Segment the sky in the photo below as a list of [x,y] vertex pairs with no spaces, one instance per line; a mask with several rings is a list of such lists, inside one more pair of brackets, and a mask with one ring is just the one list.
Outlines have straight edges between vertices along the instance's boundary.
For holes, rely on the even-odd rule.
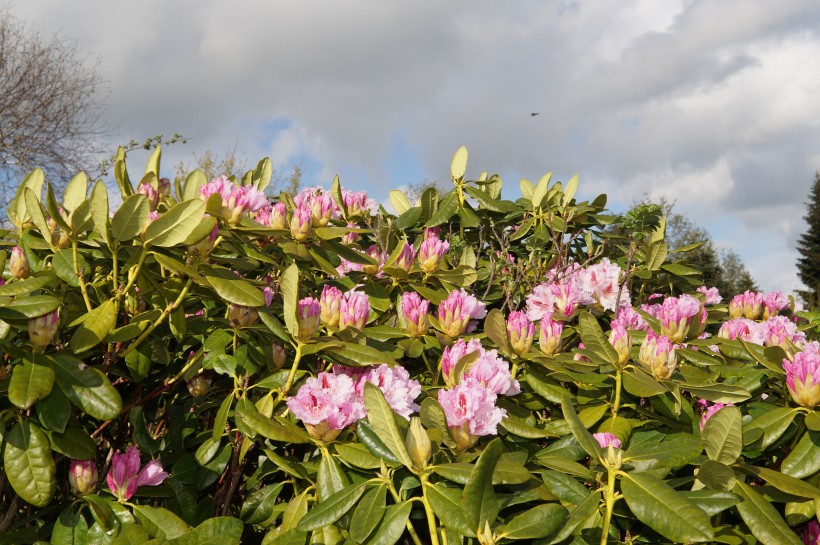
[[[113,127],[110,147],[159,134],[183,133],[189,143],[164,149],[164,173],[173,175],[172,165],[209,149],[220,155],[234,147],[250,167],[267,155],[278,169],[300,163],[304,168],[303,184],[328,186],[336,173],[344,186],[386,201],[388,189],[423,181],[448,182],[450,158],[461,144],[469,148],[468,178],[484,171],[502,176],[505,198],[519,198],[518,179],[537,180],[548,171],[561,181],[580,174],[579,198],[589,199],[606,192],[611,210],[620,212],[647,194],[675,201],[675,209],[709,230],[717,247],[737,250],[762,290],[798,290],[796,240],[805,229],[805,202],[820,159],[820,1],[751,2],[747,0],[543,0],[286,1],[274,0],[144,0],[136,2],[41,0],[0,4],[45,36],[55,33],[75,41],[110,87],[107,116]],[[141,169],[145,158],[133,152],[130,169]]]

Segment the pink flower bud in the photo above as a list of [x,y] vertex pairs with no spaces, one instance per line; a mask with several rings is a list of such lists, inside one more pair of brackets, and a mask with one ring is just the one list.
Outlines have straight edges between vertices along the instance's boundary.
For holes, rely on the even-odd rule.
[[592,434],[599,444],[601,448],[606,448],[612,446],[615,448],[621,448],[621,440],[617,438],[614,434],[606,432],[601,432]]
[[655,334],[653,330],[648,330],[646,337],[640,348],[639,355],[639,360],[650,369],[653,376],[656,380],[662,380],[669,379],[674,372],[677,364],[676,349],[674,345],[667,337]]
[[287,360],[287,352],[284,346],[274,341],[271,346],[271,361],[273,365],[274,370],[282,369]]
[[416,257],[414,247],[408,242],[404,240],[404,245],[396,261],[395,265],[400,268],[409,273],[412,269]]
[[801,536],[802,541],[804,545],[820,545],[820,523],[816,520],[811,520],[804,529]]
[[362,265],[362,270],[366,275],[381,277],[381,268],[385,261],[385,257],[382,253],[377,245],[372,245],[366,251],[367,255],[375,260],[377,264],[366,264]]
[[534,341],[535,326],[527,317],[526,313],[522,311],[512,311],[507,319],[506,328],[511,347],[516,354],[521,355],[529,351]]
[[311,200],[310,205],[312,226],[315,227],[326,226],[336,208],[331,195],[329,192],[320,192],[322,193],[315,194]]
[[251,325],[258,321],[258,313],[256,308],[234,304],[233,303],[228,306],[228,318],[230,323],[233,328],[237,329]]
[[59,325],[59,315],[57,309],[47,314],[28,320],[28,328],[29,336],[32,343],[36,348],[42,349],[48,346],[54,338],[57,332]]
[[9,267],[10,272],[13,277],[19,279],[24,279],[29,277],[31,273],[29,262],[27,257],[21,248],[15,245],[12,249]]
[[186,385],[189,392],[193,397],[198,398],[204,397],[209,390],[213,379],[212,373],[208,371],[199,373],[187,381]]
[[619,362],[618,360],[619,365],[623,365],[631,358],[631,338],[627,330],[620,324],[614,322],[611,324],[612,328],[608,336],[608,339],[610,343],[615,349],[618,354]]
[[461,377],[454,376],[455,369],[460,361],[470,354],[477,353],[472,359],[473,363],[480,355],[484,353],[483,347],[478,339],[473,339],[466,341],[463,339],[459,339],[450,346],[446,346],[443,351],[441,361],[441,370],[446,386],[452,386],[456,385]]
[[167,178],[160,178],[158,181],[158,189],[159,199],[161,199],[165,196],[170,194],[171,186],[171,181]]
[[410,426],[405,441],[405,445],[415,468],[421,470],[426,467],[432,452],[432,445],[429,437],[421,422],[419,417],[412,417],[410,421]]
[[297,207],[294,211],[290,223],[290,229],[292,238],[299,242],[303,242],[309,238],[312,231],[312,218],[310,209],[303,207]]
[[560,351],[561,347],[561,338],[563,330],[563,322],[559,321],[555,321],[548,317],[543,317],[540,323],[539,346],[541,352],[549,356],[554,355]]
[[704,304],[709,305],[718,304],[722,301],[722,297],[716,287],[708,288],[705,286],[697,287],[697,291],[705,295]]
[[760,319],[762,315],[764,298],[763,294],[758,292],[752,292],[748,290],[742,294],[737,295],[729,302],[729,313],[732,318],[744,317],[751,320],[755,320]]
[[451,338],[457,338],[463,333],[473,331],[477,325],[477,320],[485,317],[487,313],[484,303],[477,300],[474,296],[470,295],[462,288],[461,290],[453,290],[446,299],[440,303],[437,314],[440,329],[443,333]]
[[266,307],[270,307],[272,303],[275,296],[274,290],[270,287],[264,287],[263,290],[263,295]]
[[820,355],[813,345],[807,345],[804,350],[795,354],[793,363],[787,359],[783,359],[783,367],[786,373],[786,383],[793,400],[799,405],[810,408],[820,405]]
[[341,331],[348,327],[352,327],[360,330],[364,328],[369,318],[370,312],[370,305],[368,296],[365,293],[352,291],[346,294],[344,298],[340,303],[340,310],[339,327]]
[[299,330],[298,336],[300,340],[304,341],[311,338],[318,332],[321,316],[321,305],[319,301],[311,297],[305,297],[298,302],[297,315],[297,319]]
[[329,285],[324,285],[320,299],[321,311],[321,321],[327,328],[334,329],[339,326],[340,314],[340,306],[344,296],[342,292],[337,288]]
[[98,472],[95,460],[72,460],[69,467],[68,479],[73,493],[78,496],[83,496],[94,492],[96,488],[98,480]]
[[[348,231],[342,238],[342,243],[348,246],[356,242],[359,238],[359,233],[352,231]],[[355,228],[358,226],[352,222],[348,222],[347,225],[348,228]]]
[[763,316],[764,320],[769,319],[770,317],[778,315],[780,311],[788,308],[790,304],[788,296],[785,293],[778,291],[767,293],[763,302],[764,309]]
[[188,251],[194,256],[199,257],[208,255],[213,248],[214,243],[218,235],[218,225],[215,223],[210,235],[198,243],[188,246]]
[[669,297],[664,300],[658,317],[660,322],[661,334],[667,336],[672,343],[679,343],[685,340],[691,328],[695,338],[703,331],[701,325],[705,326],[705,312],[701,303],[692,296],[685,294],[678,298]]
[[450,246],[449,242],[440,240],[436,237],[431,237],[426,239],[421,243],[417,256],[421,270],[426,273],[431,273],[438,269],[441,260],[448,251]]
[[155,211],[158,204],[160,196],[156,189],[148,183],[140,183],[135,193],[141,194],[145,196],[149,204],[151,211]]
[[429,301],[424,300],[415,292],[406,292],[401,295],[398,315],[399,323],[402,328],[410,337],[417,338],[426,335],[429,328],[429,317],[428,313]]

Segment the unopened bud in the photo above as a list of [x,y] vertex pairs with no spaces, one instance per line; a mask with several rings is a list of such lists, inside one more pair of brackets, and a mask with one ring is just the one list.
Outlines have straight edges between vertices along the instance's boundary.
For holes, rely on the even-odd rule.
[[608,335],[608,339],[610,343],[615,349],[618,355],[618,363],[622,366],[628,361],[631,356],[631,339],[627,330],[621,325],[613,322],[612,329]]
[[94,492],[98,481],[98,473],[95,460],[71,460],[68,477],[69,483],[74,494],[78,496],[83,496]]
[[251,325],[258,321],[258,313],[256,308],[234,304],[230,304],[228,308],[228,318],[232,327],[237,329]]
[[211,373],[206,371],[198,374],[193,377],[186,383],[189,393],[196,398],[200,398],[205,396],[210,388],[212,381],[212,377]]
[[517,355],[521,355],[529,351],[534,341],[535,326],[528,318],[525,312],[521,311],[512,311],[508,317],[506,324],[506,328],[510,345]]
[[311,297],[306,297],[298,302],[297,314],[298,334],[299,339],[303,341],[307,340],[314,336],[318,331],[321,317],[321,306],[319,301]]
[[16,246],[12,248],[11,257],[9,267],[12,276],[18,279],[24,279],[30,276],[31,272],[29,262],[22,248]]
[[560,351],[561,345],[561,338],[563,330],[563,322],[559,321],[555,321],[545,315],[540,322],[539,347],[541,352],[549,356],[554,355]]
[[287,352],[284,346],[278,343],[273,342],[271,346],[271,360],[273,364],[275,370],[279,370],[285,365],[287,358]]
[[303,242],[308,239],[312,231],[312,218],[311,209],[304,207],[297,207],[294,211],[290,223],[290,230],[292,238],[299,242]]
[[57,332],[59,325],[59,315],[57,309],[49,313],[29,320],[28,325],[29,336],[32,343],[35,347],[42,349],[48,346],[54,338]]
[[415,468],[419,470],[425,468],[431,456],[431,443],[428,435],[421,423],[419,417],[411,417],[410,424],[405,443],[409,454]]

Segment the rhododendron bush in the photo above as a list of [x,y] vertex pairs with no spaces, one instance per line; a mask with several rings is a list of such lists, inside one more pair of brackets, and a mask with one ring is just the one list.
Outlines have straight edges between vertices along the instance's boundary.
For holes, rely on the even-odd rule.
[[161,177],[158,149],[139,179],[129,177],[122,149],[115,166],[118,196],[79,173],[58,196],[38,169],[23,180],[7,212],[12,228],[1,234],[0,364],[0,543],[348,544],[571,543],[819,543],[816,509],[820,502],[820,346],[815,325],[782,293],[719,294],[664,243],[665,222],[658,207],[645,204],[622,216],[608,214],[603,194],[590,202],[576,198],[577,179],[558,183],[549,177],[505,188],[497,175],[465,180],[467,153],[463,147],[453,156],[451,191],[425,190],[417,203],[392,190],[388,207],[338,184],[269,197],[270,164],[266,159],[241,179],[206,179],[200,171],[173,182]]

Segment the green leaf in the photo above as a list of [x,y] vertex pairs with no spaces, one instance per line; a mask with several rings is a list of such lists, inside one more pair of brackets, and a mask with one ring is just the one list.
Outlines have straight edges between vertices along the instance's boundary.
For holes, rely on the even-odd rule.
[[781,467],[781,471],[785,474],[795,478],[801,479],[810,476],[820,470],[820,433],[814,431],[808,430],[803,435],[796,446],[783,461]]
[[367,545],[393,545],[400,539],[403,534],[412,509],[412,503],[409,501],[405,501],[398,504],[392,505],[386,510],[384,517],[372,537],[367,541]]
[[466,169],[468,154],[466,147],[460,146],[453,156],[451,163],[451,177],[454,181],[463,179]]
[[213,426],[211,435],[212,441],[220,441],[223,434],[224,436],[229,412],[234,398],[233,393],[230,393],[221,403],[216,415]]
[[345,443],[340,443],[335,444],[335,448],[339,458],[349,465],[364,469],[378,469],[381,465],[381,459],[370,453],[366,446],[362,444],[353,442]]
[[299,333],[297,316],[298,296],[298,287],[299,269],[297,263],[291,263],[282,274],[280,281],[280,289],[283,300],[283,311],[285,324],[288,330],[293,337],[297,337]]
[[51,545],[86,545],[88,542],[88,525],[84,517],[79,509],[75,510],[75,505],[71,504],[61,512],[52,529],[51,540]]
[[70,403],[66,397],[59,388],[52,388],[51,394],[39,402],[36,406],[38,416],[41,423],[47,430],[56,431],[61,433],[66,430],[66,426],[71,416],[71,408]]
[[399,430],[395,419],[395,415],[378,387],[368,381],[365,385],[363,395],[369,423],[378,436],[396,458],[407,467],[412,467],[413,464],[405,445],[404,439]]
[[734,493],[717,490],[701,489],[696,491],[686,491],[680,492],[694,503],[711,517],[739,503],[739,499]]
[[425,224],[425,227],[432,227],[440,225],[448,221],[459,209],[459,204],[457,196],[455,192],[450,192],[440,201],[437,209],[436,210]]
[[562,398],[561,405],[564,418],[571,432],[585,452],[590,455],[593,459],[597,459],[600,455],[601,451],[598,441],[592,436],[579,418],[575,410],[569,397]]
[[517,206],[511,201],[495,199],[486,192],[482,190],[466,185],[463,188],[466,193],[477,200],[480,206],[484,209],[501,213],[509,213],[517,210]]
[[244,526],[240,520],[232,517],[221,516],[208,519],[191,531],[170,541],[171,545],[238,545],[241,540]]
[[508,539],[537,539],[549,536],[558,530],[566,520],[568,514],[567,509],[559,504],[547,503],[532,508],[514,517],[507,523],[497,530],[498,534]]
[[324,456],[320,462],[319,468],[316,481],[316,489],[319,502],[325,501],[332,495],[349,487],[350,482],[348,477],[341,469],[335,458],[331,456]]
[[550,544],[560,543],[576,532],[596,511],[600,503],[600,492],[597,490],[591,492],[584,500],[577,504],[575,508],[566,519],[560,531],[553,538],[550,542]]
[[109,205],[107,189],[102,180],[98,180],[95,184],[91,192],[90,199],[90,210],[95,228],[100,234],[107,244],[110,240],[109,227],[110,222],[109,213]]
[[52,448],[55,451],[65,455],[72,459],[85,460],[95,459],[97,455],[97,448],[96,444],[89,434],[77,425],[72,426],[68,426],[63,433],[55,432],[51,432],[50,436]]
[[107,420],[117,418],[122,410],[122,400],[120,394],[111,384],[108,378],[96,368],[85,366],[81,360],[67,354],[55,354],[51,360],[55,375],[55,382],[65,396],[76,406],[90,416],[99,420]]
[[579,332],[583,343],[588,354],[593,360],[598,359],[598,362],[608,364],[614,367],[618,367],[619,363],[619,357],[615,348],[611,345],[596,319],[589,312],[583,312],[578,316],[579,324]]
[[116,306],[112,298],[104,302],[98,307],[89,312],[82,318],[82,322],[78,328],[74,333],[69,343],[72,350],[75,354],[84,352],[93,348],[102,342],[114,326],[116,322]]
[[725,384],[716,384],[704,386],[697,386],[686,384],[680,384],[681,388],[687,390],[698,397],[714,402],[725,403],[740,403],[749,399],[752,395],[746,390],[737,386]]
[[383,484],[379,484],[366,493],[356,507],[352,515],[349,531],[350,536],[356,543],[363,543],[372,533],[379,524],[383,517],[385,509],[387,487]]
[[299,531],[309,531],[314,530],[335,522],[350,510],[364,493],[366,489],[365,485],[360,485],[355,487],[347,487],[331,495],[326,499],[322,501],[302,518],[296,528]]
[[397,464],[401,462],[390,450],[381,439],[371,426],[367,420],[360,420],[357,425],[356,434],[360,441],[367,449],[370,453],[388,462]]
[[24,410],[29,409],[35,401],[47,397],[51,392],[54,382],[54,372],[50,367],[35,364],[25,359],[22,364],[14,366],[8,389],[8,397],[12,404]]
[[642,370],[637,368],[623,372],[623,384],[626,391],[631,394],[638,397],[650,397],[658,395],[668,391],[667,388],[658,382],[651,376]]
[[161,151],[161,146],[157,146],[152,152],[147,161],[144,174],[153,173],[157,178],[160,173]]
[[49,276],[39,276],[35,277],[30,277],[22,281],[10,282],[0,286],[0,296],[14,296],[25,295],[44,287],[53,281],[53,277]]
[[215,276],[206,276],[207,280],[221,298],[227,302],[250,307],[264,306],[265,302],[262,292],[247,281],[238,278],[234,279],[228,279]]
[[[68,249],[59,249],[54,254],[52,262],[54,271],[60,279],[64,281],[71,286],[76,287],[80,286],[79,278],[74,269],[74,259],[72,250]],[[80,271],[88,271],[89,267],[82,255],[77,253],[77,269]]]
[[425,489],[427,498],[435,514],[443,523],[447,528],[451,528],[466,537],[476,537],[475,530],[469,526],[462,510],[462,506],[461,497],[462,493],[461,489],[446,487],[440,484],[428,484]]
[[508,353],[512,352],[511,351],[506,328],[506,322],[503,313],[497,309],[492,309],[485,318],[484,323],[484,332],[490,340],[492,340],[495,346]]
[[756,491],[751,487],[739,480],[733,491],[743,500],[735,507],[743,520],[756,538],[767,545],[802,545],[801,541],[785,522],[774,507]]
[[547,489],[562,501],[567,503],[580,504],[587,496],[588,490],[574,478],[559,471],[541,471],[542,479]]
[[16,299],[8,303],[4,303],[0,310],[0,318],[5,319],[17,320],[35,318],[47,314],[60,307],[61,303],[59,299],[46,295],[35,295]]
[[769,484],[786,493],[807,498],[820,499],[820,489],[813,485],[801,480],[767,468],[753,466],[746,464],[741,464],[741,469],[748,474],[752,474],[768,482]]
[[332,354],[343,363],[354,366],[365,366],[373,364],[382,364],[395,365],[396,363],[394,356],[400,354],[400,352],[384,352],[372,346],[354,343],[346,343],[332,344],[326,350],[327,354]]
[[765,448],[772,444],[783,434],[791,423],[798,412],[797,409],[786,407],[779,407],[769,411],[753,420],[743,428],[744,436],[748,433],[752,433],[756,430],[761,430],[763,435],[760,444],[761,448]]
[[4,468],[7,480],[17,494],[25,501],[37,507],[44,507],[50,503],[54,496],[56,489],[56,469],[48,439],[43,431],[29,420],[23,420],[14,425],[5,437],[6,443],[3,456]]
[[111,220],[111,233],[115,243],[131,240],[140,233],[144,231],[149,222],[150,205],[145,196],[141,194],[137,193],[126,198]]
[[502,449],[500,440],[496,438],[487,445],[480,455],[462,493],[462,508],[468,526],[478,531],[484,528],[485,522],[489,522],[492,527],[499,509],[498,502],[492,486],[492,476],[501,454]]
[[235,411],[235,418],[238,424],[242,424],[254,432],[274,441],[290,443],[304,443],[309,442],[309,439],[300,428],[292,427],[294,428],[287,427],[278,420],[268,418],[259,413],[251,401],[245,399],[240,399],[237,403]]
[[712,460],[728,464],[734,463],[740,455],[743,447],[742,432],[742,416],[738,408],[731,406],[727,406],[714,413],[705,424],[701,436],[707,456]]
[[7,210],[7,215],[9,219],[22,232],[21,227],[28,217],[24,194],[26,189],[33,191],[36,196],[41,195],[44,181],[44,171],[40,168],[35,168],[25,177],[18,188],[14,198],[9,203]]
[[26,206],[26,210],[32,222],[40,232],[45,240],[50,246],[51,242],[51,232],[46,222],[38,196],[29,188],[23,188],[23,195]]
[[660,269],[666,259],[668,252],[668,245],[662,240],[657,240],[650,243],[646,249],[645,258],[645,263],[647,268],[652,271],[656,271]]
[[700,454],[703,448],[700,441],[691,435],[687,434],[680,434],[669,438],[659,443],[643,443],[631,448],[624,453],[624,461],[631,464],[641,471],[661,467],[677,468],[687,464]]
[[737,481],[734,471],[730,467],[723,463],[711,460],[705,460],[698,470],[697,479],[709,488],[717,490],[729,491],[733,489]]
[[[499,484],[508,485],[521,484],[533,478],[533,475],[522,465],[503,458],[498,461],[492,474],[492,484]],[[448,479],[458,483],[466,485],[474,469],[472,464],[460,462],[434,465],[431,469],[436,473]]]
[[714,532],[708,515],[687,498],[670,487],[662,481],[644,473],[630,473],[621,480],[621,489],[628,506],[636,517],[662,535],[676,542],[707,542],[714,540]]
[[401,215],[411,208],[411,206],[406,196],[402,191],[398,190],[389,190],[389,198],[392,205],[397,215]]
[[562,200],[562,205],[567,206],[571,202],[574,197],[578,187],[578,176],[576,173],[566,184],[564,190],[564,194]]
[[66,186],[63,199],[63,207],[68,212],[75,210],[86,198],[88,187],[88,176],[82,171],[72,177]]
[[176,204],[146,228],[144,237],[146,245],[150,245],[162,247],[169,247],[184,242],[189,235],[196,229],[202,219],[205,212],[205,203],[200,199],[194,199]]
[[138,525],[135,523],[126,523],[121,526],[116,538],[113,540],[112,545],[142,545],[149,542],[149,536],[147,531],[143,527]]
[[88,494],[82,498],[87,504],[94,519],[103,530],[107,531],[113,529],[119,522],[114,512],[112,505],[116,505],[113,501],[102,498],[95,494]]
[[286,483],[282,482],[265,486],[250,493],[241,508],[240,518],[247,524],[261,524],[270,519],[273,513],[273,509],[280,492]]
[[133,505],[132,507],[134,514],[140,523],[148,532],[151,537],[160,538],[173,539],[188,533],[191,529],[185,522],[176,515],[164,508],[145,505]]

